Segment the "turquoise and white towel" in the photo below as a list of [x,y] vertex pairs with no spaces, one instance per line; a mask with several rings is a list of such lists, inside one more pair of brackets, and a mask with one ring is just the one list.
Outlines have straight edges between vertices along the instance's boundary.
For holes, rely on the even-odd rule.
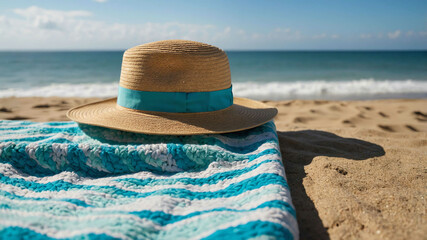
[[0,121],[0,239],[225,239],[298,239],[298,227],[281,159],[275,125],[271,122],[251,130],[228,134],[192,136],[158,136],[130,133],[68,122],[35,123],[23,121]]

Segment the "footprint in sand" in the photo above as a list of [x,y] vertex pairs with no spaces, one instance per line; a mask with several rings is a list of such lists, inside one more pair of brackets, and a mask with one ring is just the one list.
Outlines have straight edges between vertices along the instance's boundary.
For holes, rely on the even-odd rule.
[[292,105],[294,101],[288,101],[290,102],[283,103],[279,106],[291,106]]
[[341,108],[340,107],[336,105],[333,105],[329,107],[330,110],[335,111],[341,111]]
[[367,119],[367,117],[362,113],[360,113],[356,116],[363,119]]
[[343,122],[341,123],[345,124],[346,127],[352,127],[352,128],[356,127],[355,123],[351,120],[350,119],[346,119],[341,121]]
[[379,115],[385,118],[389,118],[390,117],[386,114],[382,112],[378,112]]
[[336,170],[339,174],[344,175],[344,176],[348,174],[348,172],[343,168],[338,166],[338,167],[335,168],[335,172]]
[[321,105],[329,103],[327,102],[329,101],[321,100],[315,100],[314,103],[316,105]]
[[13,116],[15,117],[4,118],[7,120],[26,120],[31,119],[29,117],[17,116]]
[[363,112],[366,111],[371,111],[374,109],[372,107],[366,106],[356,106],[356,110],[357,108],[358,110]]
[[385,131],[391,132],[395,132],[395,129],[392,127],[387,125],[383,125],[379,124],[378,127]]
[[31,108],[48,108],[52,107],[52,105],[46,104],[38,104],[40,105],[36,105]]
[[331,163],[329,163],[325,165],[324,168],[326,168],[334,170],[340,174],[345,176],[346,175],[348,174],[348,171],[345,169],[339,166],[334,167]]
[[427,114],[419,111],[414,111],[413,114],[414,114],[416,119],[419,121],[427,121]]
[[0,112],[6,113],[10,113],[13,111],[5,107],[1,107],[3,108],[0,108]]
[[417,131],[419,130],[414,127],[410,125],[405,125],[405,127],[414,132],[419,132]]
[[308,122],[309,121],[313,120],[315,118],[305,117],[297,117],[295,118],[294,118],[293,122],[296,123],[302,123],[304,124]]

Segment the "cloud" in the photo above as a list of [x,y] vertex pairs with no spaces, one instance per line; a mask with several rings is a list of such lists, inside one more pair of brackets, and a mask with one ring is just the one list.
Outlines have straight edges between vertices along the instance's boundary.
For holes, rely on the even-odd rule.
[[399,37],[401,33],[401,31],[399,30],[397,30],[393,32],[390,32],[387,34],[390,39],[395,39]]
[[290,28],[282,28],[278,27],[271,31],[266,34],[261,34],[255,33],[258,35],[257,39],[272,40],[282,40],[280,41],[298,40],[302,38],[302,35],[300,31],[293,30]]
[[93,14],[90,12],[81,10],[73,11],[50,10],[45,9],[37,7],[38,6],[32,6],[25,9],[14,9],[13,12],[17,14],[28,18],[32,18],[40,16],[45,16],[57,18],[71,17],[72,18],[77,17],[81,17],[90,16]]
[[153,23],[149,22],[137,24],[109,23],[95,20],[91,12],[79,10],[75,11],[66,11],[47,9],[34,6],[26,8],[13,10],[15,17],[0,16],[0,48],[5,49],[122,49],[148,42],[167,39],[189,39],[209,43],[220,46],[224,44],[236,48],[244,48],[243,42],[247,46],[269,46],[274,43],[282,44],[286,42],[296,42],[303,37],[300,31],[284,27],[279,27],[265,33],[251,32],[241,29],[235,29],[230,26],[221,27],[209,24],[192,24],[176,22]]
[[360,35],[360,38],[363,39],[369,39],[373,36],[370,34],[366,34],[364,33]]
[[327,34],[325,33],[321,33],[323,34],[314,35],[313,38],[314,39],[322,39],[327,38]]
[[331,35],[324,33],[320,33],[322,34],[319,34],[312,36],[312,39],[338,39],[340,36],[336,34],[331,34]]
[[99,3],[103,3],[107,2],[107,0],[92,0]]
[[87,17],[93,15],[87,11],[70,11],[48,10],[44,9],[34,6],[28,8],[24,9],[14,9],[13,12],[18,15],[27,19],[27,23],[32,23],[36,28],[47,29],[61,29],[65,27],[65,25],[76,18],[83,17]]
[[[242,29],[232,26],[218,26],[210,24],[199,24],[176,22],[146,22],[131,24],[127,24],[116,22],[111,23],[97,20],[92,12],[82,10],[68,11],[41,8],[36,6],[25,8],[19,8],[12,11],[13,15],[0,16],[0,49],[87,49],[124,49],[135,45],[153,41],[168,39],[188,39],[205,42],[229,49],[282,49],[324,47],[336,47],[335,43],[345,47],[345,41],[351,39],[389,39],[406,38],[416,40],[425,38],[427,34],[426,30],[420,31],[397,30],[387,33],[357,33],[353,36],[324,33],[305,33],[287,26],[264,28],[259,31],[255,31],[249,27]],[[105,2],[108,0],[92,0],[99,2]],[[396,45],[400,41],[393,41]]]
[[406,34],[406,36],[410,37],[414,35],[414,32],[410,30],[411,31],[407,31]]
[[219,28],[213,25],[191,24],[186,24],[175,22],[158,23],[128,24],[115,23],[111,24],[104,22],[91,19],[92,13],[87,11],[65,11],[44,9],[36,6],[23,9],[14,9],[13,11],[18,17],[12,18],[0,17],[0,33],[2,33],[2,38],[0,38],[0,46],[9,48],[50,49],[55,49],[110,48],[124,48],[147,42],[166,39],[192,39],[198,41],[207,42],[218,41],[231,34],[231,27]]
[[5,16],[0,16],[0,25],[8,25],[9,23]]

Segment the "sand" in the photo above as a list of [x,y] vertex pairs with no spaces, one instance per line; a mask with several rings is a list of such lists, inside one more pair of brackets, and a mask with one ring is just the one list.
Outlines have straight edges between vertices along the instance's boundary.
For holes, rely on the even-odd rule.
[[[427,99],[412,100],[340,101],[294,101],[266,102],[280,109],[276,121],[283,159],[298,219],[302,239],[426,239],[427,233],[426,200],[427,192]],[[65,113],[68,108],[95,100],[74,98],[0,98],[0,119],[42,121],[58,121],[67,120]]]

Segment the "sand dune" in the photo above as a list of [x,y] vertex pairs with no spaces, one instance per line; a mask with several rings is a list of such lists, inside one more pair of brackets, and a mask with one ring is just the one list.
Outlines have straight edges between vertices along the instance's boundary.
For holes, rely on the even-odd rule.
[[[280,109],[275,121],[277,126],[281,149],[294,204],[296,208],[302,239],[424,239],[427,234],[426,200],[427,192],[427,99],[413,100],[341,101],[294,101],[266,102]],[[2,98],[0,102],[0,119],[43,121],[67,120],[64,113],[70,107],[95,100],[95,99],[61,98]]]

